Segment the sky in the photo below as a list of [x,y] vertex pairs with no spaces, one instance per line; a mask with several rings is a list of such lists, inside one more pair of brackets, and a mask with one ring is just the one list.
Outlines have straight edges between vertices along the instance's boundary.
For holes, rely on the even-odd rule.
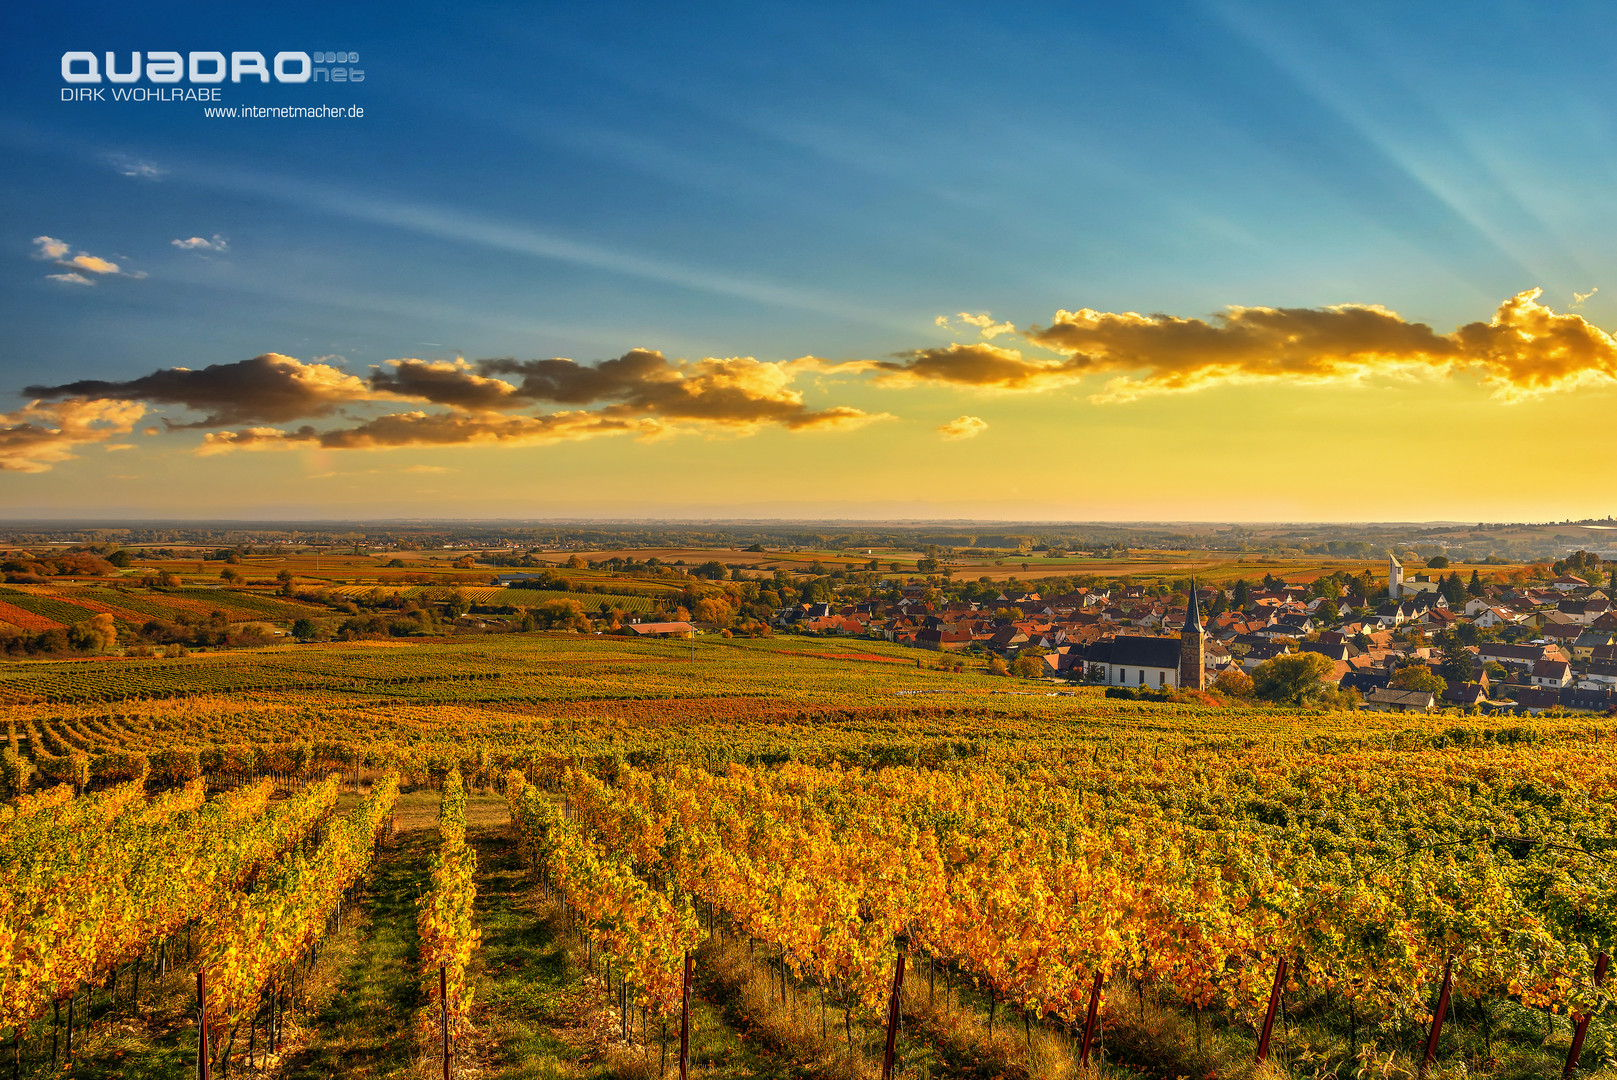
[[324,4],[8,5],[0,24],[0,515],[9,518],[950,518],[1066,520],[1550,520],[1616,512],[1617,255],[1616,12],[1608,6],[1333,4]]

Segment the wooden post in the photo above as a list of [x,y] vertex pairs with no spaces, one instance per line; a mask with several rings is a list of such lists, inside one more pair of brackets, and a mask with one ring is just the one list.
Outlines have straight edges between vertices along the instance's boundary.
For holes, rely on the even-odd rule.
[[682,992],[682,1008],[680,1038],[679,1072],[680,1080],[689,1080],[689,1069],[690,997],[693,962],[691,952],[687,950],[684,957]]
[[198,1075],[201,1080],[210,1080],[211,1072],[207,1039],[205,981],[204,971],[199,967],[196,976],[196,984],[198,1015]]
[[1081,1046],[1081,1067],[1088,1068],[1091,1049],[1098,1016],[1098,1008],[1103,975],[1098,969],[1094,976]]
[[1433,1018],[1419,1075],[1423,1078],[1435,1060],[1442,1027],[1450,1001],[1452,968],[1452,958],[1445,962],[1445,972],[1437,1008]]
[[441,1012],[442,1062],[442,1072],[443,1080],[450,1080],[451,1076],[450,1043],[448,1020],[447,985],[446,965],[441,965],[439,981]]
[[[1578,1067],[1582,1047],[1587,1033],[1590,1017],[1585,1015],[1577,1018],[1573,1039],[1563,1074],[1564,1077],[1570,1078]],[[1610,963],[1610,955],[1601,951],[1597,959],[1594,977],[1594,986],[1598,988],[1603,982]]]
[[896,955],[894,976],[888,1011],[887,1029],[882,1071],[882,1080],[891,1080],[893,1071],[896,1036],[900,1017],[901,997],[906,955],[901,947]]
[[1286,982],[1288,963],[1285,957],[1280,957],[1261,1033],[1256,1055],[1256,1061],[1261,1064],[1268,1058],[1273,1025],[1276,1017],[1281,996]]

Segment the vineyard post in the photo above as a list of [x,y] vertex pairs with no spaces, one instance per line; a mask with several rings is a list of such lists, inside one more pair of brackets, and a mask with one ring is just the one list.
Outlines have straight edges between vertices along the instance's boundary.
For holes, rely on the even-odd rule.
[[205,994],[205,972],[199,967],[196,976],[196,982],[198,1017],[198,1075],[201,1080],[210,1080],[210,1067],[206,1021]]
[[1103,976],[1101,970],[1097,969],[1094,976],[1082,1040],[1080,1064],[1084,1069],[1088,1067],[1098,1013],[1098,1008]]
[[681,1014],[679,1070],[680,1080],[689,1080],[689,1031],[690,994],[692,978],[692,956],[688,948],[684,955]]
[[1423,1078],[1435,1060],[1442,1027],[1450,1001],[1452,968],[1452,957],[1445,962],[1445,972],[1438,1003],[1432,1022],[1419,1075]]
[[893,1071],[895,1044],[900,1015],[901,997],[905,964],[905,949],[901,946],[896,954],[894,977],[888,1012],[887,1029],[882,1072],[882,1080],[891,1080]]
[[448,1021],[447,982],[446,965],[440,965],[439,982],[441,1013],[442,1063],[443,1080],[451,1080],[450,1043]]
[[1288,963],[1284,956],[1279,960],[1256,1054],[1256,1061],[1260,1064],[1266,1061],[1268,1057],[1273,1026],[1276,1017],[1281,996],[1286,982]]
[[[1582,1048],[1590,1021],[1589,1015],[1583,1015],[1577,1018],[1574,1035],[1562,1076],[1570,1078],[1578,1067]],[[1594,976],[1594,985],[1597,989],[1602,985],[1610,963],[1610,955],[1602,951],[1598,956]]]

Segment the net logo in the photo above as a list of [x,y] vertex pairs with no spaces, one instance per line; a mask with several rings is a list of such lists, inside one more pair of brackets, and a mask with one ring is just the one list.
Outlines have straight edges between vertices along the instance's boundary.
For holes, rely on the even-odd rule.
[[76,85],[109,83],[132,84],[144,79],[155,84],[176,84],[183,80],[193,84],[220,84],[228,78],[233,84],[246,81],[271,82],[294,84],[314,82],[364,82],[365,70],[349,65],[358,64],[358,52],[323,52],[282,51],[269,62],[261,52],[231,52],[228,59],[218,51],[196,51],[184,55],[174,51],[130,52],[127,66],[120,71],[118,54],[110,51],[101,56],[89,51],[71,51],[62,53],[61,72],[64,82]]

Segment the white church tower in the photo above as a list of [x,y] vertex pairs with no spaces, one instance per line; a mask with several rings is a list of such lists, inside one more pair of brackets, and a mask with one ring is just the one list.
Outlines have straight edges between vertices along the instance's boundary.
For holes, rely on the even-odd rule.
[[1389,573],[1389,595],[1392,600],[1399,600],[1404,594],[1404,571],[1402,565],[1395,555],[1388,551]]

